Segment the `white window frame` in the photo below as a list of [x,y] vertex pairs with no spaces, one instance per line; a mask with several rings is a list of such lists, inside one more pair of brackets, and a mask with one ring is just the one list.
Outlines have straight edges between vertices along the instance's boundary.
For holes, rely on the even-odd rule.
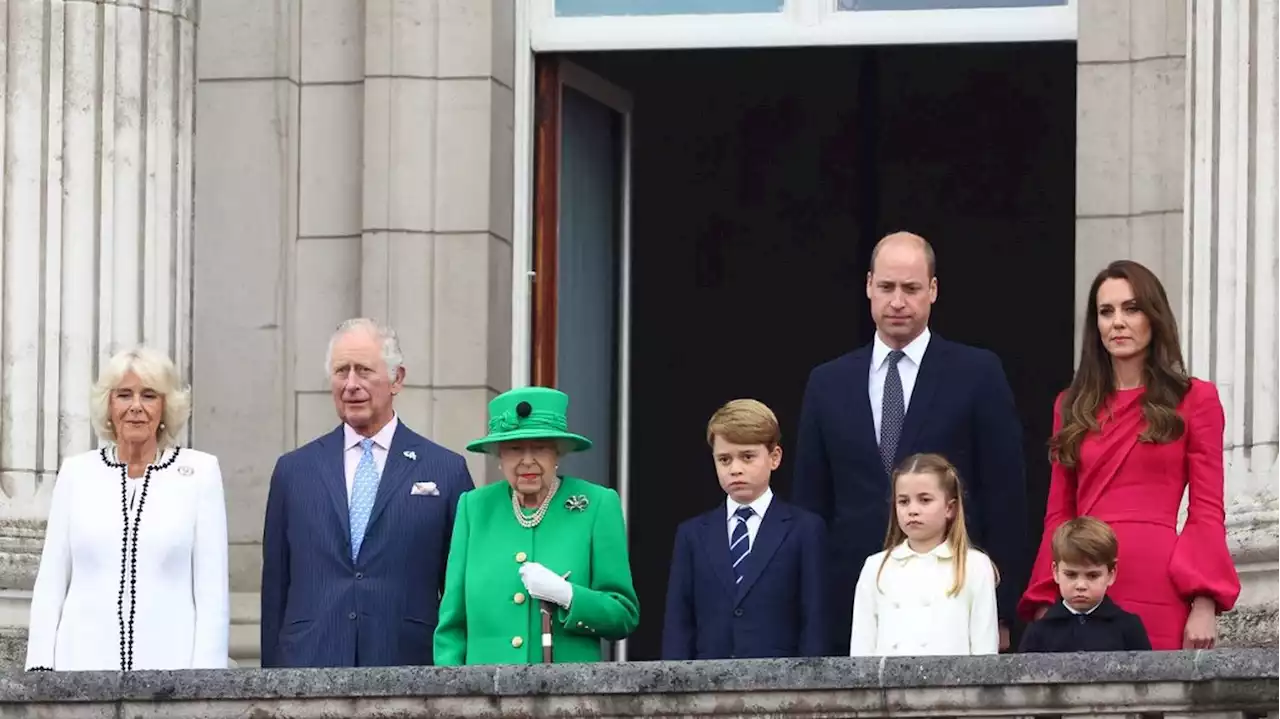
[[784,0],[782,10],[772,13],[556,17],[554,0],[527,0],[530,46],[533,52],[558,52],[620,50],[928,44],[1049,41],[1073,41],[1077,39],[1078,0],[1067,0],[1066,5],[1045,7],[878,11],[838,11],[838,0]]

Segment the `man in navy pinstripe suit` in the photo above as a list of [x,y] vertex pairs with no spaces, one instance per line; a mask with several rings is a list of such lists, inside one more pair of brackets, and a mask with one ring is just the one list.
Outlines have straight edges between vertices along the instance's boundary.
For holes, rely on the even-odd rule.
[[458,497],[474,486],[462,456],[423,438],[398,421],[392,402],[403,385],[405,372],[395,332],[362,317],[344,322],[330,340],[326,364],[336,408],[344,423],[335,430],[278,459],[271,479],[264,526],[261,604],[261,661],[263,667],[340,667],[432,664],[433,636]]

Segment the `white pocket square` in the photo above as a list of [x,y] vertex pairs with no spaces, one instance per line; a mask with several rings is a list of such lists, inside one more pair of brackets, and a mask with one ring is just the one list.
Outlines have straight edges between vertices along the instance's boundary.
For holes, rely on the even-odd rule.
[[412,486],[411,491],[411,495],[439,496],[440,493],[435,482],[415,482]]

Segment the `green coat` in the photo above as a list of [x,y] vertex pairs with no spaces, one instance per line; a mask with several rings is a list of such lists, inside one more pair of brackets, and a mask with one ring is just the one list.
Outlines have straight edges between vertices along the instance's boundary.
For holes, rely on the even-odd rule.
[[[434,644],[435,665],[540,663],[542,659],[540,603],[527,595],[518,573],[522,561],[539,562],[562,577],[567,571],[574,591],[569,611],[557,608],[553,623],[553,645],[555,662],[592,662],[601,660],[601,640],[621,640],[633,632],[639,622],[639,607],[631,576],[625,525],[617,492],[573,477],[564,477],[541,523],[533,529],[523,528],[514,517],[509,484],[499,482],[467,492],[459,499]],[[571,497],[586,497],[586,507],[577,511],[566,506]]]

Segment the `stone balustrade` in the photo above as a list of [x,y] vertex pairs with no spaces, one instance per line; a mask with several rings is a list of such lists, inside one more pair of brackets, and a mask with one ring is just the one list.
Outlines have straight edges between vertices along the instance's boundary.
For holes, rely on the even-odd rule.
[[8,673],[0,676],[0,717],[136,718],[165,717],[284,719],[319,717],[626,717],[676,716],[903,717],[1228,717],[1238,719],[1277,717],[1278,681],[1277,653],[1267,648],[1214,651],[976,657],[760,660],[444,668],[406,667],[365,669],[244,670],[175,672]]

